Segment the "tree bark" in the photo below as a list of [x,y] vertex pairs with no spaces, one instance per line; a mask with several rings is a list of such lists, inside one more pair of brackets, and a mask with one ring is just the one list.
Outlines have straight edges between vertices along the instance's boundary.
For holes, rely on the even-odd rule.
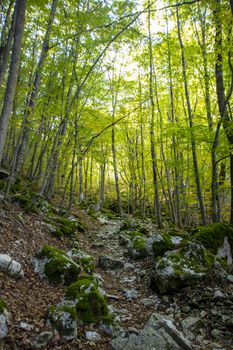
[[11,60],[8,77],[7,85],[5,93],[4,101],[0,118],[0,165],[2,160],[7,131],[8,126],[12,110],[15,93],[17,83],[19,68],[20,60],[20,56],[22,44],[25,17],[26,5],[26,0],[18,0],[15,6],[15,10],[17,14],[16,16],[16,20],[14,36],[14,41],[12,51]]

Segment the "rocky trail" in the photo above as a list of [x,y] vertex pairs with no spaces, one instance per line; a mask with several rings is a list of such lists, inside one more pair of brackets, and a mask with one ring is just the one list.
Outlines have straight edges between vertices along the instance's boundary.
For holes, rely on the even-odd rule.
[[[84,232],[76,231],[75,239],[64,238],[60,239],[54,236],[52,227],[45,222],[43,215],[22,212],[18,206],[12,206],[6,210],[1,210],[0,225],[0,254],[7,254],[12,260],[22,264],[23,278],[0,272],[0,299],[8,304],[9,314],[8,320],[0,310],[0,349],[61,349],[138,350],[195,349],[228,350],[233,349],[233,283],[232,268],[227,272],[220,265],[205,274],[205,278],[197,279],[195,284],[184,286],[168,293],[159,293],[151,287],[154,259],[148,246],[147,253],[138,245],[132,249],[132,243],[125,234],[124,220],[101,217],[96,220],[91,219],[85,211],[77,211],[72,214],[88,227]],[[67,308],[76,304],[65,304],[61,314],[56,310],[58,317],[53,316],[48,323],[50,305],[60,305],[68,288],[62,283],[49,282],[35,267],[34,256],[46,245],[72,252],[74,248],[94,258],[95,266],[93,273],[94,279],[98,281],[98,290],[107,302],[108,312],[114,319],[114,323],[92,322],[74,323],[72,319],[67,319],[62,326],[57,324],[59,317],[67,316]],[[144,225],[149,232],[146,242],[153,242],[161,233],[149,222]],[[91,280],[86,291],[92,291],[96,283]],[[179,242],[178,237],[174,236],[173,242]],[[132,240],[138,243],[140,235]],[[69,257],[75,260],[74,251]],[[169,285],[174,284],[174,280],[170,280]],[[173,254],[167,254],[166,259]],[[160,288],[164,287],[162,282]]]

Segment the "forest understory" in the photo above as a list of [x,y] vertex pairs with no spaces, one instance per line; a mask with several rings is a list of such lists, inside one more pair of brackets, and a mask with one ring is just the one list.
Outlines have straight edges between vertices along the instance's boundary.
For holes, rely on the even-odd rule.
[[[149,253],[144,255],[141,250],[137,247],[138,256],[121,241],[132,235],[141,238],[143,234],[149,240],[159,234],[166,240],[168,232],[174,232],[174,227],[167,227],[161,230],[149,220],[143,222],[130,216],[121,218],[112,213],[110,218],[103,214],[97,213],[94,218],[87,214],[86,210],[73,210],[68,217],[75,219],[85,227],[84,232],[75,231],[72,235],[66,233],[63,237],[57,237],[47,219],[47,214],[30,213],[30,209],[24,210],[17,204],[5,203],[1,210],[0,225],[0,239],[1,253],[8,254],[14,260],[21,263],[24,274],[23,278],[10,275],[9,271],[2,269],[1,276],[1,289],[0,299],[6,301],[10,316],[8,323],[8,334],[0,341],[1,349],[113,349],[120,349],[122,344],[112,345],[110,341],[124,330],[134,333],[144,328],[152,314],[156,312],[163,317],[167,317],[172,321],[179,331],[183,333],[189,343],[190,349],[232,349],[233,337],[233,325],[232,321],[233,305],[233,272],[232,265],[222,267],[215,265],[206,272],[205,276],[187,286],[176,286],[173,291],[159,293],[151,285],[151,272],[155,263],[155,257]],[[64,298],[66,287],[60,283],[51,282],[46,276],[35,272],[35,264],[32,258],[46,245],[59,248],[67,252],[75,248],[93,257],[95,268],[89,274],[94,274],[101,283],[109,310],[114,315],[114,319],[110,326],[103,327],[101,322],[79,324],[75,339],[71,329],[71,339],[67,340],[65,336],[67,329],[60,329],[48,322],[48,314],[51,306],[61,303]],[[152,349],[146,338],[138,346],[130,344],[127,349]],[[51,335],[42,345],[38,339],[44,331]],[[87,331],[97,332],[100,338],[88,339]],[[113,260],[110,265],[101,263],[101,257],[107,257]],[[175,229],[175,237],[183,237],[185,230]],[[163,348],[158,339],[154,339],[154,349]],[[178,343],[173,349],[187,349],[184,345]],[[127,237],[127,231],[132,233]],[[193,237],[189,234],[189,240]]]

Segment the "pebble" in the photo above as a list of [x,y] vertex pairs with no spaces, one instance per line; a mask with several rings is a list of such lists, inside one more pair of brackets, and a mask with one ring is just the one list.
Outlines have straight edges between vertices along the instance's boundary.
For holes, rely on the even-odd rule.
[[214,294],[214,299],[225,299],[225,294],[219,290],[216,290]]
[[212,329],[211,334],[213,338],[218,339],[219,339],[219,338],[221,335],[221,331],[218,329]]
[[123,293],[126,299],[137,299],[138,297],[138,293],[135,289],[131,288],[133,289],[124,290]]
[[97,341],[101,340],[101,335],[99,333],[92,331],[87,331],[85,335],[87,340],[92,341]]
[[233,283],[233,275],[228,275],[227,277],[227,281],[231,283]]

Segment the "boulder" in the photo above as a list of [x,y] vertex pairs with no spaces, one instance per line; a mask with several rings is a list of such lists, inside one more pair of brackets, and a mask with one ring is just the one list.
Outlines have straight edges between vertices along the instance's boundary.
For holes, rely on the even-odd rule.
[[89,255],[84,252],[74,248],[72,250],[67,253],[67,255],[73,259],[74,261],[80,265],[84,273],[90,274],[94,271],[95,267],[94,258],[90,255]]
[[0,301],[0,339],[5,338],[7,336],[8,332],[8,326],[9,318],[10,314],[9,314],[7,305],[1,298]]
[[157,313],[153,313],[144,329],[138,331],[134,330],[130,331],[123,331],[116,336],[110,343],[112,350],[122,350],[120,349],[129,350],[165,350],[169,349],[178,350],[191,350],[193,349],[191,345],[187,339],[179,332],[171,320],[167,318],[164,318]]
[[112,257],[106,256],[100,256],[99,259],[99,265],[102,269],[107,270],[123,270],[124,268],[124,262],[120,260],[111,258]]
[[216,224],[211,224],[207,226],[199,227],[197,232],[193,235],[192,240],[200,243],[213,254],[221,258],[225,258],[226,261],[229,265],[232,264],[233,240],[233,228],[231,225],[224,223],[214,223]]
[[143,259],[147,257],[146,242],[146,238],[145,238],[141,236],[135,236],[132,240],[132,244],[128,249],[128,253],[130,257],[136,260]]
[[62,337],[67,340],[69,340],[76,339],[77,335],[77,313],[76,308],[74,302],[70,301],[65,301],[55,306],[51,306],[49,312],[49,316],[48,318],[51,325],[59,334]]
[[13,259],[13,258],[6,254],[0,254],[0,271],[7,275],[8,275],[15,278],[21,278],[25,275],[24,274],[21,264]]
[[155,267],[152,271],[151,276],[151,284],[158,292],[162,294],[174,291],[186,286],[195,284],[198,280],[202,279],[211,268],[214,264],[215,260],[215,256],[207,251],[201,244],[193,242],[188,242],[182,249],[174,251],[161,258],[156,260]]
[[51,282],[57,284],[63,284],[68,285],[73,282],[77,280],[81,270],[80,266],[75,262],[67,255],[65,251],[59,249],[51,246],[45,245],[41,251],[37,252],[33,260],[35,266],[35,270],[41,277],[45,277]]
[[78,317],[78,321],[85,323],[98,323],[102,321],[109,321],[109,315],[107,305],[105,299],[101,293],[98,286],[98,281],[92,276],[86,276],[81,278],[76,282],[70,285],[67,289],[66,293],[66,297],[68,300],[72,300],[75,304],[77,312]]

